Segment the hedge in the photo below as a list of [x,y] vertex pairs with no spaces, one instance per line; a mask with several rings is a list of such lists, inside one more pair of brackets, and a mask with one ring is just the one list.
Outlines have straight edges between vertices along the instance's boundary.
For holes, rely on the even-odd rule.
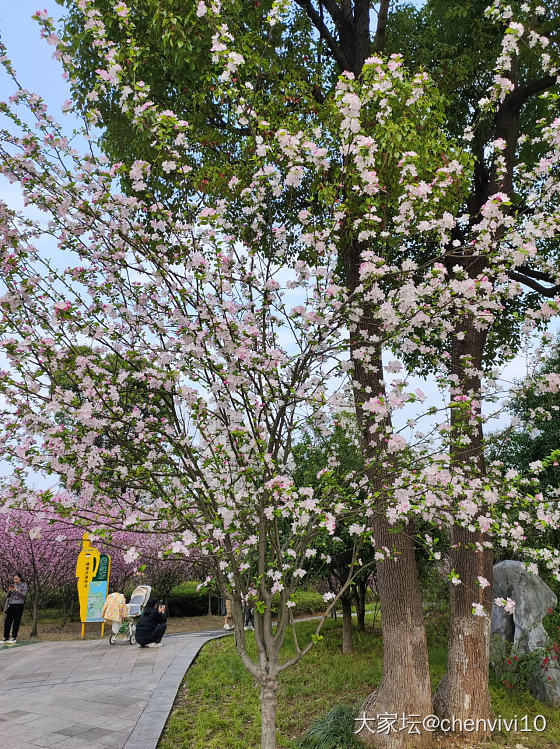
[[[196,582],[189,582],[173,588],[168,598],[169,615],[175,617],[203,616],[208,613],[208,592],[196,592]],[[296,616],[322,613],[327,608],[321,595],[314,591],[299,591],[293,596],[296,604],[294,611]],[[214,592],[211,594],[212,614],[220,615],[220,599],[218,594]],[[277,615],[280,601],[280,595],[273,597],[272,608],[273,615]]]

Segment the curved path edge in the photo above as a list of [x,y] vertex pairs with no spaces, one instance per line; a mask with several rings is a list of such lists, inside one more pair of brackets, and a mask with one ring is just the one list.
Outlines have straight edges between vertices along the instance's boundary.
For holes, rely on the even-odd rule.
[[159,741],[172,708],[179,689],[188,669],[204,645],[211,640],[230,634],[230,632],[213,631],[209,632],[192,633],[189,637],[189,643],[181,653],[169,666],[150,698],[131,733],[122,749],[155,749]]

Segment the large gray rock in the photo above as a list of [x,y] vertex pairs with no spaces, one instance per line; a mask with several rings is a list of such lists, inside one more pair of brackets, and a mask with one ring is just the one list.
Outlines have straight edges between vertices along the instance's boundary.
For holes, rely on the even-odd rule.
[[[492,599],[509,597],[515,601],[515,610],[513,614],[507,613],[493,602],[491,620],[491,634],[514,643],[520,653],[528,653],[551,645],[550,640],[542,624],[542,620],[547,614],[549,609],[555,609],[557,602],[556,595],[540,577],[529,572],[523,563],[511,560],[506,560],[495,565],[493,569],[493,586]],[[535,697],[548,704],[556,706],[560,705],[560,671],[555,662],[549,664],[548,671],[536,674],[531,690]]]

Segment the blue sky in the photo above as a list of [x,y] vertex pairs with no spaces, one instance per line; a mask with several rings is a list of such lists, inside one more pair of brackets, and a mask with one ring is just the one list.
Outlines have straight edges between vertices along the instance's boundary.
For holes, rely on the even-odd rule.
[[[45,8],[54,19],[60,18],[62,9],[52,0],[45,7],[45,0],[4,0],[0,5],[0,33],[23,86],[40,94],[48,102],[53,114],[59,119],[63,102],[69,98],[69,87],[62,78],[62,71],[57,61],[52,59],[53,48],[40,38],[38,23],[30,18],[36,10]],[[6,81],[5,76],[0,76],[0,98],[4,98],[12,92],[12,84]]]

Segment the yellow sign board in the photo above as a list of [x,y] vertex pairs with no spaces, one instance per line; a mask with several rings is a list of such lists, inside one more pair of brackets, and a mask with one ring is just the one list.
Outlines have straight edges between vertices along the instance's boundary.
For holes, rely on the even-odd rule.
[[80,607],[80,617],[82,624],[82,638],[85,634],[85,622],[98,622],[102,623],[101,637],[104,633],[104,621],[101,613],[108,591],[110,568],[110,557],[105,554],[100,554],[98,550],[92,546],[87,531],[82,538],[82,548],[78,556],[76,567],[77,584]]

